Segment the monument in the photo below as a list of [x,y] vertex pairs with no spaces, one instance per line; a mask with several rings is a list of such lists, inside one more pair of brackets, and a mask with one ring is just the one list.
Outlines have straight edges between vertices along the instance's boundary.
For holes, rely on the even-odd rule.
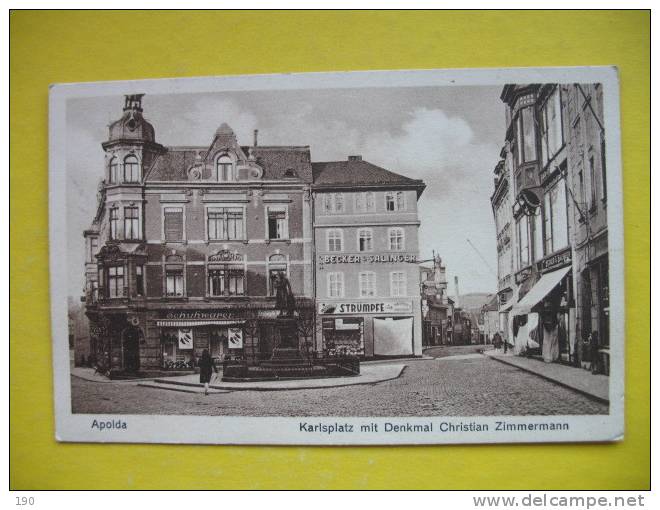
[[275,308],[277,312],[275,319],[275,329],[278,338],[270,359],[250,365],[247,360],[231,360],[223,362],[223,381],[233,381],[273,380],[287,378],[302,378],[359,375],[359,358],[331,358],[305,357],[300,349],[298,331],[299,314],[296,308],[296,303],[289,280],[283,272],[277,272],[273,278],[273,285],[275,289]]

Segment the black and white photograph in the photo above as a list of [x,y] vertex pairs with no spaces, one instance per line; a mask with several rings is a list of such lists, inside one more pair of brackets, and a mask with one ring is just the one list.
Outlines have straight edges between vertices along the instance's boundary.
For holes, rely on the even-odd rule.
[[327,73],[220,77],[53,85],[50,95],[50,231],[52,316],[57,439],[65,441],[249,444],[386,444],[607,441],[623,439],[624,357],[623,240],[618,77],[613,67]]

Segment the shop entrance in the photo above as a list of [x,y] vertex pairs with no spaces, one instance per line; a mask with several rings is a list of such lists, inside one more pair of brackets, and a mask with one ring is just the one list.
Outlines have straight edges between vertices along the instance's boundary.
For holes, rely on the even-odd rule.
[[132,326],[125,329],[123,333],[122,347],[123,363],[123,368],[124,370],[133,372],[139,370],[140,366],[139,346],[140,330],[137,328]]

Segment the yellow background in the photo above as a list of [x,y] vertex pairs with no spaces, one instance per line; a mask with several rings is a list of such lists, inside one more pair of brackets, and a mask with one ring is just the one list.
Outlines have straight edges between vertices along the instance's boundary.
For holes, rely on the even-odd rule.
[[[10,393],[11,447],[10,482],[13,489],[252,488],[402,488],[641,489],[650,487],[650,320],[650,108],[650,14],[643,12],[71,12],[18,12],[11,13],[10,85],[11,285]],[[236,74],[345,70],[578,65],[618,65],[621,80],[626,260],[626,440],[616,444],[521,445],[408,447],[237,447],[142,445],[61,444],[54,441],[48,271],[47,98],[49,83]]]

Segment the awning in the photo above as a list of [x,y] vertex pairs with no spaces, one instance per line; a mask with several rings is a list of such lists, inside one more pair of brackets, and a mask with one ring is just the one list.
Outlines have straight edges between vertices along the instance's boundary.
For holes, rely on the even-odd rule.
[[544,274],[540,279],[521,300],[512,307],[512,315],[525,315],[531,312],[531,309],[540,302],[555,288],[572,268],[569,266]]
[[157,320],[156,325],[160,327],[188,327],[212,325],[219,326],[231,326],[244,324],[246,320],[234,320],[212,319],[208,319],[206,320]]

